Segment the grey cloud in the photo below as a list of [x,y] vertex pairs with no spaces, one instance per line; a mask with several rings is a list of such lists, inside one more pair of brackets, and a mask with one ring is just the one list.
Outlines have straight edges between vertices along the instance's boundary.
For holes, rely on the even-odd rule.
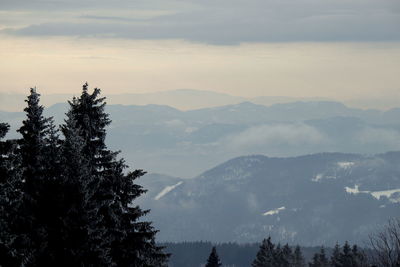
[[[140,1],[136,2],[119,0],[113,3],[112,8],[109,1],[90,2],[93,8],[85,0],[83,3],[58,1],[61,6],[94,11],[89,15],[76,15],[81,19],[87,19],[88,21],[57,23],[53,22],[27,26],[21,29],[5,29],[3,33],[22,35],[44,36],[49,35],[102,36],[135,39],[183,39],[196,42],[219,44],[235,44],[243,42],[277,42],[310,41],[385,41],[400,40],[400,17],[398,0],[379,1],[365,0],[340,1],[332,0],[326,1],[308,0],[290,1],[286,0],[278,1],[230,1],[226,0],[216,1]],[[151,17],[144,22],[131,17],[118,15],[118,10],[155,9],[164,10],[173,10],[175,14]],[[109,8],[109,15],[96,14],[94,6],[99,9],[104,8]],[[40,1],[41,5],[51,8],[55,8],[54,1]],[[19,4],[12,4],[7,0],[8,6],[13,5],[15,9]]]
[[191,3],[197,5],[196,2],[201,5],[209,5],[210,3],[205,3],[208,1],[194,1],[166,0],[111,0],[113,1],[107,0],[2,0],[0,8],[2,10],[74,10],[106,8],[114,9],[121,8],[154,8],[180,6],[187,5],[187,3]]
[[78,17],[80,18],[94,20],[117,21],[128,22],[135,21],[141,21],[138,19],[124,17],[112,16],[103,16],[87,15],[83,15]]

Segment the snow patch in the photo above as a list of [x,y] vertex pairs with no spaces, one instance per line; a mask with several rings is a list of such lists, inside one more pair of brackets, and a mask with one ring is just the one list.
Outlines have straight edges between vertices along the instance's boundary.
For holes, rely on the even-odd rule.
[[359,185],[354,185],[354,188],[349,187],[345,187],[345,191],[348,193],[352,194],[367,193],[371,193],[368,191],[359,191]]
[[354,194],[364,193],[371,194],[375,199],[379,200],[382,196],[386,197],[393,203],[400,203],[400,197],[391,196],[397,193],[400,193],[400,189],[395,189],[379,191],[360,191],[359,189],[359,185],[354,185],[354,188],[349,187],[345,187],[345,190],[347,193]]
[[284,206],[273,210],[268,211],[262,214],[264,216],[273,215],[277,214],[286,209]]
[[183,181],[181,181],[176,184],[171,186],[166,186],[161,192],[156,195],[158,196],[155,196],[154,200],[158,200],[170,192],[183,183]]
[[389,190],[379,191],[371,192],[371,195],[375,198],[379,200],[380,198],[380,197],[384,196],[391,200],[390,201],[395,203],[400,202],[400,199],[398,198],[392,198],[392,195],[396,193],[400,193],[400,189],[391,189],[393,190]]
[[323,174],[318,174],[313,178],[312,179],[313,182],[317,182],[324,178]]
[[353,162],[338,162],[337,164],[339,168],[344,169],[348,169],[352,167],[355,163]]
[[318,182],[322,180],[323,179],[337,179],[337,177],[332,175],[317,174],[317,175],[312,178],[311,181],[316,182]]

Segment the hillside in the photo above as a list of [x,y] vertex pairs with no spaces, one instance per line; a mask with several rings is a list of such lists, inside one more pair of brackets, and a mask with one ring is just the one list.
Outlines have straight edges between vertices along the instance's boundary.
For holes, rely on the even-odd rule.
[[154,191],[154,177],[150,175],[142,179],[142,184],[149,189],[149,195],[142,200],[142,206],[153,209],[149,217],[160,230],[159,239],[166,241],[207,240],[218,242],[256,242],[269,235],[282,242],[297,243],[304,245],[334,245],[337,241],[341,242],[348,241],[361,244],[367,240],[369,234],[390,217],[400,213],[400,151],[370,156],[352,154],[327,153],[288,158],[274,158],[258,155],[235,158],[203,173],[192,180],[171,180],[169,184],[164,182],[164,188],[159,187]]

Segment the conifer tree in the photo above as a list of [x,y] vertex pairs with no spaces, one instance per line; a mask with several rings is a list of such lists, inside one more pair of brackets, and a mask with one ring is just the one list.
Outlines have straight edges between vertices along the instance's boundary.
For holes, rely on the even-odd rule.
[[367,259],[362,251],[359,251],[357,245],[353,245],[352,249],[353,265],[359,267],[368,266]]
[[274,251],[274,258],[275,264],[274,266],[284,267],[288,267],[290,263],[288,258],[286,258],[286,255],[284,255],[283,249],[280,244],[279,242]]
[[275,266],[275,264],[276,264],[274,255],[275,253],[275,246],[271,241],[271,237],[267,237],[269,238],[263,240],[255,259],[252,264],[252,267],[256,267]]
[[340,260],[341,266],[352,267],[353,267],[353,257],[351,247],[347,241],[346,241],[342,249],[342,251],[340,254]]
[[319,255],[319,261],[321,265],[321,267],[329,267],[329,261],[326,255],[324,247],[321,247],[321,249]]
[[31,88],[24,111],[27,117],[19,131],[23,137],[16,142],[1,140],[9,129],[8,125],[0,123],[0,222],[0,266],[152,266],[166,266],[168,255],[163,252],[163,248],[156,245],[155,240],[156,231],[149,222],[143,221],[142,217],[148,212],[134,205],[134,200],[146,191],[134,182],[145,173],[141,170],[125,173],[126,166],[123,159],[117,159],[118,153],[108,150],[105,144],[106,127],[111,122],[104,110],[104,98],[99,98],[100,89],[96,89],[90,94],[85,83],[81,96],[70,101],[70,109],[62,129],[64,139],[60,141],[57,130],[52,119],[43,117],[43,108],[39,103],[40,97],[35,88]]
[[37,265],[37,261],[40,256],[46,253],[48,231],[46,223],[48,220],[45,218],[50,214],[45,206],[50,200],[45,198],[45,192],[50,192],[46,185],[48,174],[46,167],[46,140],[48,134],[51,118],[45,118],[43,115],[43,106],[40,105],[40,94],[37,93],[36,88],[30,88],[30,94],[25,101],[28,105],[24,110],[26,114],[26,118],[23,122],[22,127],[18,130],[23,137],[19,140],[19,153],[21,157],[21,167],[23,184],[21,189],[23,193],[19,212],[21,221],[17,222],[18,226],[18,240],[16,243],[23,251],[24,258],[22,260],[25,265]]
[[295,248],[293,255],[293,266],[296,267],[304,267],[305,265],[305,260],[302,254],[301,249],[299,245],[298,244]]
[[106,133],[106,128],[111,122],[105,110],[105,98],[99,98],[100,89],[95,88],[92,94],[88,92],[88,85],[84,84],[81,97],[73,99],[70,103],[70,114],[74,119],[83,142],[82,155],[88,161],[90,180],[87,187],[91,195],[90,200],[97,209],[97,216],[101,219],[95,227],[95,231],[101,236],[103,251],[111,258],[112,264],[119,266],[165,266],[167,255],[163,253],[161,247],[156,246],[154,238],[157,231],[153,229],[150,222],[140,221],[147,212],[136,206],[132,206],[132,202],[145,191],[133,181],[143,175],[144,171],[138,170],[125,174],[126,165],[122,159],[116,159],[118,153],[108,150],[105,143]]
[[315,253],[312,260],[309,264],[310,267],[329,267],[329,261],[327,257],[326,256],[324,247],[321,247],[320,251],[319,253]]
[[95,193],[92,187],[94,178],[90,173],[90,169],[88,161],[83,155],[84,142],[80,134],[80,129],[76,126],[76,122],[72,113],[68,111],[65,123],[61,128],[64,138],[61,148],[62,153],[61,164],[63,170],[60,182],[60,197],[59,206],[63,223],[60,230],[62,234],[59,241],[59,246],[64,252],[57,255],[58,262],[62,262],[66,266],[86,265],[107,266],[111,265],[111,259],[109,255],[109,249],[103,247],[104,241],[102,240],[105,229],[100,230],[96,228],[99,224],[102,218],[98,216],[98,209],[92,198]]
[[218,267],[222,266],[222,264],[217,253],[216,248],[214,245],[210,254],[206,264],[205,267]]
[[283,261],[283,257],[282,250],[280,243],[278,243],[275,247],[273,256],[274,258],[275,263],[276,265],[280,265]]
[[285,244],[282,249],[282,252],[283,260],[281,264],[282,267],[288,267],[292,266],[293,260],[293,254],[292,250],[288,244]]
[[313,257],[311,262],[309,263],[309,267],[321,267],[320,259],[319,254],[320,253],[315,253]]
[[44,168],[46,160],[44,154],[45,144],[45,140],[49,130],[49,123],[51,119],[43,117],[43,106],[40,105],[40,94],[37,93],[36,88],[30,88],[30,94],[24,102],[27,102],[27,106],[24,110],[27,118],[23,121],[23,125],[18,131],[23,136],[19,141],[19,145],[22,162],[23,174],[25,181],[25,192],[32,194],[37,194],[37,187],[36,182],[42,178],[45,171]]
[[330,263],[332,267],[342,267],[341,260],[341,249],[339,244],[337,242],[334,248],[330,259]]
[[21,198],[21,183],[19,167],[19,158],[16,153],[17,149],[16,141],[12,140],[2,141],[9,129],[9,125],[5,123],[0,123],[0,215],[0,266],[19,266],[21,263],[19,259],[23,257],[17,249],[14,243],[18,236],[13,222],[19,215],[18,209]]

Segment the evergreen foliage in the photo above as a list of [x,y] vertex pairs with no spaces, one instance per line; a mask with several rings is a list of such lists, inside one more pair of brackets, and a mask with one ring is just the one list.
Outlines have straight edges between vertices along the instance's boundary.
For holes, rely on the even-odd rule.
[[330,264],[328,259],[326,256],[324,247],[321,247],[320,251],[319,253],[315,253],[313,257],[312,262],[309,263],[309,267],[330,267]]
[[93,230],[97,232],[104,244],[99,245],[105,255],[109,255],[112,263],[118,266],[164,266],[168,256],[162,252],[162,248],[156,246],[154,240],[156,232],[149,222],[139,220],[149,211],[143,211],[139,206],[130,206],[134,200],[146,191],[133,182],[146,173],[141,170],[136,170],[125,175],[124,171],[127,167],[122,159],[116,159],[118,153],[108,150],[105,143],[106,133],[106,128],[111,122],[105,110],[105,98],[99,98],[100,89],[95,88],[92,94],[88,92],[88,85],[85,83],[80,97],[70,102],[70,111],[69,116],[74,118],[79,135],[83,139],[82,153],[89,165],[89,173],[92,178],[89,185],[92,194],[91,199],[97,208],[97,215],[100,219]]
[[339,244],[337,242],[336,245],[335,245],[331,256],[330,261],[332,267],[342,267],[341,262],[341,248]]
[[293,251],[288,244],[287,244],[282,247],[279,243],[276,245],[272,244],[270,236],[266,239],[264,239],[257,254],[255,259],[252,264],[253,267],[264,267],[268,266],[275,267],[301,267],[305,266],[305,260],[302,254],[300,246],[296,246]]
[[251,266],[256,267],[275,266],[276,263],[275,258],[275,246],[271,241],[271,237],[267,237],[269,238],[263,240],[259,250],[256,256],[256,258],[253,262]]
[[209,256],[206,264],[205,267],[218,267],[222,266],[222,264],[217,253],[215,245],[214,247],[213,245],[212,250]]
[[353,265],[353,257],[352,253],[351,248],[347,241],[346,241],[342,249],[342,251],[340,255],[340,260],[341,266],[347,266],[352,267]]
[[[156,231],[149,222],[143,221],[142,217],[148,212],[134,205],[134,200],[146,191],[134,182],[145,173],[141,170],[125,173],[126,166],[123,159],[117,159],[117,152],[109,151],[105,143],[106,128],[111,122],[106,112],[104,98],[99,98],[100,90],[96,89],[90,94],[85,83],[80,97],[72,99],[65,123],[60,127],[64,138],[60,139],[52,118],[44,118],[39,95],[33,87],[27,99],[26,118],[18,131],[23,135],[18,141],[0,141],[0,212],[0,266],[166,266],[168,255],[163,252],[163,248],[155,244]],[[7,124],[0,123],[0,140],[4,137],[9,128]]]
[[74,118],[69,111],[65,123],[61,128],[64,138],[61,147],[62,156],[61,163],[63,170],[61,177],[60,207],[64,223],[61,228],[63,233],[60,237],[60,248],[63,248],[65,252],[61,257],[66,266],[76,265],[79,264],[105,266],[111,263],[107,247],[100,246],[104,244],[102,232],[98,231],[96,228],[102,218],[97,216],[97,206],[92,200],[95,190],[92,186],[94,178],[90,174],[90,167],[89,162],[82,152],[84,147],[84,140],[80,135]]
[[22,197],[18,212],[19,213],[16,232],[17,230],[18,236],[16,245],[21,251],[24,256],[21,260],[23,264],[30,266],[36,266],[41,264],[42,260],[46,258],[49,246],[48,242],[51,231],[52,216],[54,211],[51,207],[54,197],[50,197],[53,191],[50,185],[53,178],[49,176],[48,167],[47,148],[46,144],[50,126],[51,118],[45,118],[43,115],[43,106],[40,105],[40,94],[36,93],[36,88],[30,88],[30,94],[25,101],[28,105],[24,110],[26,114],[26,119],[22,122],[22,126],[18,131],[23,136],[19,141],[19,155],[21,159],[22,185]]
[[352,248],[347,241],[342,247],[337,243],[334,248],[329,262],[326,256],[324,248],[322,247],[319,253],[315,253],[312,260],[309,264],[310,267],[364,267],[369,266],[368,262],[363,252],[359,251],[358,247],[355,244]]
[[305,261],[303,256],[302,253],[301,249],[299,245],[298,244],[295,248],[293,258],[293,262],[292,266],[297,267],[304,267],[305,265]]
[[288,244],[285,244],[282,249],[282,261],[281,266],[284,267],[290,267],[292,266],[293,258],[293,254],[292,250]]
[[0,215],[0,266],[20,266],[20,260],[23,256],[15,246],[15,242],[18,237],[15,230],[16,225],[13,222],[18,218],[19,214],[18,210],[20,201],[22,195],[20,190],[21,186],[21,173],[19,167],[19,159],[17,155],[17,146],[16,142],[11,140],[3,141],[3,140],[9,129],[9,125],[5,123],[0,123]]

